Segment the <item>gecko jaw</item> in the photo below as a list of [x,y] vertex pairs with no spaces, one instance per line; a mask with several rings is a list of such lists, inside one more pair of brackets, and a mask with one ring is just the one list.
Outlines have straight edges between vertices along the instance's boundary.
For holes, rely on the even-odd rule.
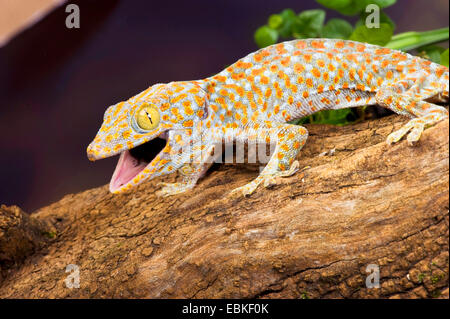
[[159,138],[156,138],[131,149],[124,150],[120,155],[119,159],[111,179],[109,186],[110,193],[118,193],[125,189],[132,181],[132,180],[144,170],[160,152],[166,144],[163,136]]

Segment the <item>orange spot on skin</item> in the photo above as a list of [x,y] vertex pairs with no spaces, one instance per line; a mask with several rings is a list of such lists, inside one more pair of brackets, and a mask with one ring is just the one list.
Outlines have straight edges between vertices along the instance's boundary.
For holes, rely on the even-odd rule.
[[130,136],[131,134],[132,133],[128,130],[129,131],[125,131],[122,133],[123,139],[127,140]]
[[302,73],[305,69],[305,68],[302,64],[298,63],[297,62],[294,66],[294,71],[297,73]]
[[356,50],[359,52],[364,52],[366,48],[366,46],[362,44],[358,44],[356,47]]
[[393,78],[393,72],[389,70],[386,74],[386,78],[390,80],[391,79]]
[[304,60],[308,63],[311,63],[312,59],[312,55],[310,54],[304,54],[303,56]]
[[278,114],[280,110],[279,104],[278,106],[277,104],[274,108],[274,114]]
[[314,87],[313,86],[313,82],[311,78],[308,78],[306,81],[307,86],[310,88]]
[[226,79],[228,79],[224,76],[215,75],[217,76],[213,77],[215,79],[220,82],[226,82]]
[[353,67],[349,72],[349,79],[352,81],[356,80],[355,79],[356,71]]
[[319,49],[325,49],[325,47],[323,41],[321,41],[315,40],[311,42],[311,46],[314,48]]
[[436,75],[439,79],[441,77],[446,70],[448,70],[447,68],[443,67],[439,67],[436,71]]
[[377,80],[377,85],[380,86],[382,85],[384,81],[383,78],[379,77]]
[[281,79],[287,78],[287,76],[284,72],[280,70],[277,75],[279,75],[277,76]]
[[385,105],[386,104],[387,105],[391,105],[393,101],[393,98],[390,96],[388,97],[384,100]]
[[311,70],[311,73],[317,78],[319,78],[321,75],[320,71],[318,69],[314,68]]
[[287,57],[281,60],[280,62],[283,66],[287,67],[288,66],[290,61],[290,57],[288,55]]
[[254,60],[257,62],[261,62],[261,61],[263,58],[262,54],[260,53],[258,53],[254,55]]
[[324,97],[324,98],[321,99],[321,103],[323,104],[327,104],[325,105],[331,104],[330,100]]
[[283,95],[283,94],[282,90],[278,89],[276,92],[276,94],[277,98],[281,99]]
[[387,68],[389,66],[390,62],[391,61],[385,60],[383,62],[382,60],[381,67],[383,68]]
[[288,102],[289,104],[293,104],[294,100],[295,99],[291,96],[288,97]]
[[114,152],[116,152],[123,148],[122,144],[118,144],[114,146]]
[[210,104],[210,106],[213,110],[213,111],[217,113],[218,112],[218,108],[217,105],[213,104]]
[[322,60],[318,60],[317,63],[318,66],[322,68],[325,67],[325,62]]
[[345,46],[345,42],[343,41],[339,41],[335,43],[335,47],[339,49],[343,48]]
[[309,96],[309,95],[308,91],[303,91],[302,95],[304,99],[305,98],[308,98]]
[[365,86],[364,85],[359,83],[359,84],[356,85],[356,88],[361,91],[365,91]]
[[296,43],[296,47],[299,49],[302,49],[306,48],[306,43],[303,41],[299,41]]
[[174,104],[181,100],[186,98],[188,96],[185,94],[181,94],[177,96],[171,100],[171,103]]
[[319,93],[323,93],[324,89],[324,85],[320,84],[317,88],[317,92]]
[[378,73],[379,71],[379,69],[377,65],[373,64],[372,67],[373,72]]
[[378,50],[381,52],[377,53],[375,54],[390,54],[392,51],[390,49],[386,48],[382,48]]
[[194,124],[195,123],[191,120],[186,120],[188,121],[184,121],[183,124],[184,127],[192,127]]
[[358,71],[358,75],[361,80],[363,80],[364,76],[364,70],[360,69]]
[[260,80],[260,82],[264,84],[268,84],[269,82],[269,78],[265,76],[262,76]]

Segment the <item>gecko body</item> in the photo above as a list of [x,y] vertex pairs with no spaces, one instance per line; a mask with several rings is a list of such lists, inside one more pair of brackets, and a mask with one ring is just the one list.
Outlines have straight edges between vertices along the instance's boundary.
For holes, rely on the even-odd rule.
[[[232,191],[239,194],[250,195],[261,184],[268,186],[276,183],[276,177],[292,176],[300,168],[296,157],[306,141],[308,133],[305,127],[287,123],[325,109],[336,109],[377,104],[412,119],[401,128],[387,137],[387,144],[396,142],[406,135],[409,143],[415,144],[424,129],[448,117],[448,110],[432,102],[448,102],[449,80],[449,70],[445,67],[406,53],[368,44],[334,39],[309,39],[284,42],[264,48],[246,56],[214,76],[201,80],[157,84],[129,99],[109,107],[105,113],[102,126],[87,150],[89,159],[95,160],[120,154],[119,161],[110,183],[111,192],[118,193],[154,177],[178,171],[183,177],[181,183],[164,184],[159,194],[166,195],[181,193],[194,187],[198,180],[212,164],[219,148],[224,142],[269,143],[276,146],[266,166],[255,180]],[[158,137],[166,140],[166,144],[159,154],[150,159],[137,155],[139,149]]]

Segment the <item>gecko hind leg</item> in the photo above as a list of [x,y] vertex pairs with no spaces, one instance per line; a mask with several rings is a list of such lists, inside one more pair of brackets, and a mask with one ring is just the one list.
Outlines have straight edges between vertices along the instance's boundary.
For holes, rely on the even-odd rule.
[[296,157],[306,141],[308,134],[306,128],[297,125],[281,124],[274,130],[260,129],[259,136],[268,136],[276,141],[276,147],[268,163],[258,177],[249,183],[233,190],[230,194],[241,194],[245,196],[251,195],[256,190],[259,185],[263,184],[264,187],[269,187],[277,184],[277,177],[287,177],[291,176],[297,172],[299,168],[299,162],[295,160]]
[[428,127],[432,126],[442,120],[448,118],[448,111],[443,107],[424,101],[425,100],[434,96],[441,96],[445,91],[444,85],[439,85],[438,83],[434,83],[430,86],[427,85],[427,77],[423,76],[416,79],[406,79],[395,83],[387,87],[381,89],[376,95],[376,99],[379,104],[390,109],[399,114],[415,117],[398,130],[390,134],[386,140],[387,144],[395,143],[399,141],[407,134],[407,138],[408,144],[413,145],[419,140],[423,131]]

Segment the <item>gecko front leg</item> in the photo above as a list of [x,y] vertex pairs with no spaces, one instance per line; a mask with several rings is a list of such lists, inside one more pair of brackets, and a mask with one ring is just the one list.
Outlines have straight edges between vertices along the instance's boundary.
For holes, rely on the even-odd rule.
[[304,145],[308,136],[306,128],[297,125],[285,124],[279,124],[269,125],[270,127],[255,124],[249,127],[248,131],[253,133],[246,136],[249,142],[263,143],[275,143],[275,149],[269,161],[263,170],[257,178],[251,182],[243,186],[233,190],[231,194],[241,194],[245,196],[251,195],[261,183],[266,187],[277,184],[276,177],[286,177],[291,176],[297,172],[300,164],[295,159],[301,149]]
[[182,178],[182,182],[172,183],[166,183],[162,182],[158,184],[163,187],[156,194],[163,197],[183,193],[193,188],[197,182],[205,173],[210,167],[214,161],[215,157],[215,145],[201,145],[203,144],[193,147],[194,151],[191,153],[184,153],[175,161],[182,163],[178,171]]

